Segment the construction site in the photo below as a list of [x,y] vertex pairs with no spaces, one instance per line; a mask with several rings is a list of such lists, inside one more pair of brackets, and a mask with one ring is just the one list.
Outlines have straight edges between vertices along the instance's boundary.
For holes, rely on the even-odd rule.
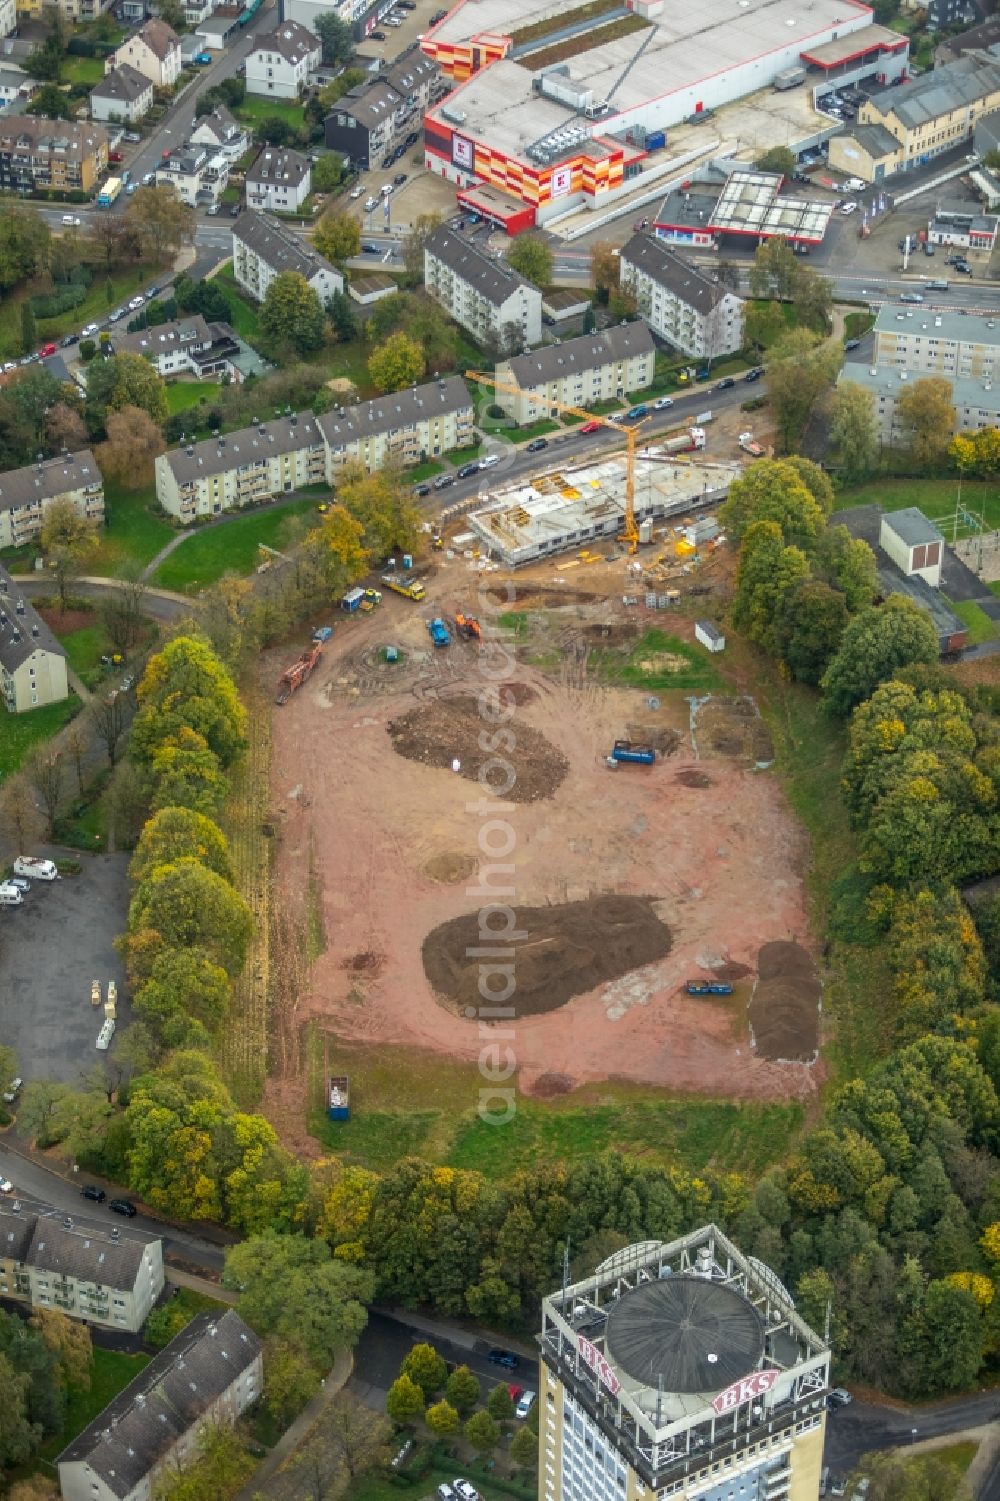
[[[544,1099],[594,1081],[621,1080],[713,1097],[766,1100],[807,1097],[819,1088],[820,985],[810,946],[804,886],[806,842],[773,770],[774,751],[767,725],[729,667],[722,630],[735,561],[703,496],[737,466],[645,462],[635,456],[635,545],[616,535],[569,539],[589,495],[608,505],[624,475],[621,455],[532,482],[536,511],[502,493],[484,510],[454,519],[437,550],[415,558],[410,583],[363,591],[370,609],[338,609],[322,655],[273,721],[272,808],[277,883],[319,903],[324,941],[285,1025],[320,1028],[330,1048],[396,1045],[475,1064],[494,1035],[513,1053],[518,1090]],[[520,503],[537,529],[560,515],[543,558],[506,565],[485,544],[488,519]],[[484,981],[484,953],[505,950],[504,983]],[[295,655],[266,656],[271,694]],[[285,1112],[298,1083],[287,1078],[280,1085]]]

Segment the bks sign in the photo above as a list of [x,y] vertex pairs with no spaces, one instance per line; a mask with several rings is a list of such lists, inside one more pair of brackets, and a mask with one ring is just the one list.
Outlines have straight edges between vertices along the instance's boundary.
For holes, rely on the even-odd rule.
[[751,1374],[734,1383],[715,1398],[711,1404],[717,1416],[721,1416],[772,1390],[777,1380],[778,1372],[773,1369],[766,1369]]
[[586,1364],[596,1373],[600,1380],[613,1395],[617,1395],[621,1388],[621,1384],[605,1357],[594,1345],[581,1334],[577,1335],[578,1352]]

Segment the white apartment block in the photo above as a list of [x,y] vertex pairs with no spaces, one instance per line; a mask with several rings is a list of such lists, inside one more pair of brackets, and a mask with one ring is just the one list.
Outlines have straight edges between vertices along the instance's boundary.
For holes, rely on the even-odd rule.
[[238,384],[242,379],[242,373],[234,362],[241,352],[239,342],[229,325],[222,323],[208,324],[202,316],[197,314],[130,333],[119,333],[112,328],[109,348],[113,354],[132,353],[146,358],[164,379],[179,375],[192,375],[200,379],[227,376]]
[[203,1432],[234,1422],[260,1398],[263,1381],[262,1343],[232,1309],[221,1315],[198,1314],[57,1458],[62,1501],[150,1501],[158,1492],[164,1471],[179,1472],[196,1457]]
[[0,0],[0,37],[11,35],[16,29],[16,7],[15,0]]
[[322,50],[318,37],[294,20],[285,20],[274,32],[261,36],[246,62],[246,88],[248,93],[270,97],[294,99],[301,95],[310,77],[321,66]]
[[141,120],[152,106],[154,85],[150,79],[127,63],[123,63],[108,73],[90,92],[90,112],[93,119],[99,121],[131,124]]
[[232,115],[224,105],[218,105],[212,112],[197,119],[188,136],[188,145],[205,147],[212,154],[220,152],[231,162],[238,160],[248,149],[250,142],[249,132]]
[[68,1315],[105,1328],[135,1333],[141,1328],[164,1286],[162,1241],[119,1230],[88,1227],[4,1205],[0,1209],[0,1295],[36,1307],[56,1308]]
[[316,419],[326,444],[328,457],[327,478],[332,485],[340,468],[354,461],[370,472],[391,464],[412,465],[474,442],[475,412],[464,381],[456,376],[379,397],[348,409],[332,409]]
[[182,70],[182,57],[179,39],[170,26],[156,16],[146,22],[140,30],[127,39],[106,62],[106,72],[127,63],[150,79],[156,87],[170,88],[178,79]]
[[[67,698],[69,693],[68,675],[65,650],[28,600],[20,594],[16,581],[0,566],[0,697],[8,713],[23,713]],[[0,1244],[0,1285],[4,1283],[2,1243]]]
[[698,359],[717,359],[741,350],[744,338],[744,306],[741,298],[721,285],[712,274],[697,270],[663,242],[646,234],[636,234],[624,245],[619,259],[621,287],[630,287],[636,297],[639,313],[657,336],[681,352]]
[[844,364],[837,383],[851,382],[868,391],[872,399],[880,441],[887,447],[908,447],[912,442],[913,434],[899,407],[900,398],[922,379],[944,379],[948,384],[955,414],[952,426],[953,433],[1000,427],[1000,389],[990,381],[954,376],[942,371],[919,371],[899,369],[888,366],[870,366],[859,362]]
[[[655,369],[655,347],[651,333],[644,322],[621,323],[601,333],[587,334],[523,354],[497,366],[495,400],[517,423],[526,424],[558,413],[558,404],[588,408],[592,403],[623,397],[629,392],[641,390],[651,384]],[[519,387],[517,394],[501,389],[503,385]]]
[[900,304],[888,304],[881,309],[876,320],[872,365],[919,374],[939,374],[991,383],[1000,376],[1000,316],[963,314]]
[[183,203],[193,207],[207,206],[219,201],[228,184],[231,163],[225,153],[200,145],[186,144],[173,150],[156,168],[156,186],[171,186]]
[[265,146],[247,173],[245,179],[246,204],[250,209],[276,212],[293,213],[299,209],[309,195],[311,184],[311,167],[308,158],[299,152],[278,147]]
[[495,344],[506,353],[516,353],[541,341],[541,292],[506,264],[476,249],[464,236],[442,225],[429,235],[425,244],[424,277],[426,289],[479,344]]
[[70,500],[80,515],[98,525],[104,520],[104,499],[102,475],[90,450],[84,449],[66,457],[54,458],[0,474],[0,547],[19,547],[39,536],[46,511],[58,500]]
[[244,507],[312,484],[325,483],[327,475],[326,445],[312,412],[259,423],[241,431],[172,450],[155,460],[156,495],[161,506],[186,524],[201,516],[209,516]]
[[303,240],[272,219],[249,209],[241,213],[233,229],[233,273],[238,284],[258,301],[263,301],[270,283],[283,272],[291,271],[302,275],[324,304],[334,293],[344,291],[343,275]]

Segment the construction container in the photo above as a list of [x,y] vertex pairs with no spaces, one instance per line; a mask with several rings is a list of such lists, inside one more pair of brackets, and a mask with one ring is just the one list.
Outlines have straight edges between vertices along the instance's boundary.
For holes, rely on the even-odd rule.
[[653,522],[652,518],[644,518],[639,525],[639,543],[642,545],[648,545],[652,542],[653,532]]
[[327,1115],[329,1119],[339,1121],[346,1121],[350,1118],[349,1101],[349,1076],[330,1076],[329,1081]]

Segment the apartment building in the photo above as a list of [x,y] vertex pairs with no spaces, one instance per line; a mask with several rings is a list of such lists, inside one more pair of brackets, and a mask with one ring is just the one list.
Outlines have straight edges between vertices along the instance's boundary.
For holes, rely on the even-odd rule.
[[112,354],[130,353],[145,356],[163,378],[185,374],[204,379],[226,376],[237,383],[242,380],[242,373],[234,362],[240,353],[240,345],[232,329],[225,323],[209,323],[200,315],[195,314],[131,333],[120,333],[112,327],[110,347]]
[[246,204],[251,209],[275,212],[294,213],[304,203],[311,189],[311,166],[307,157],[298,151],[266,145],[246,174],[245,181]]
[[[69,692],[65,650],[31,604],[23,597],[9,574],[0,565],[0,696],[8,713],[22,713],[65,699]],[[0,1291],[5,1283],[2,1243],[0,1244]]]
[[156,169],[156,186],[171,186],[183,203],[193,207],[206,207],[219,202],[228,184],[231,163],[225,153],[205,146],[187,143],[171,150],[168,156],[162,159]]
[[10,36],[16,29],[16,5],[15,0],[0,0],[0,37]]
[[127,63],[150,79],[155,87],[168,88],[175,84],[182,70],[182,58],[180,42],[172,28],[158,17],[152,17],[120,46],[106,62],[106,72]]
[[478,343],[496,348],[502,354],[516,353],[541,341],[541,292],[505,263],[478,249],[464,237],[447,226],[440,226],[429,235],[425,243],[424,278],[426,289]]
[[[972,139],[977,120],[1000,107],[1000,61],[985,58],[982,54],[967,54],[950,63],[867,98],[858,111],[857,126],[879,125],[896,141],[898,150],[891,158],[891,171],[917,168],[943,152]],[[835,136],[830,145],[829,165],[839,167],[842,159]]]
[[874,347],[871,365],[907,371],[912,375],[940,374],[992,383],[1000,377],[1000,316],[965,314],[888,303],[879,311],[874,328]]
[[40,461],[36,464],[0,473],[0,547],[19,547],[38,536],[47,510],[58,500],[69,500],[80,515],[99,526],[104,520],[104,498],[102,477],[91,450],[85,449],[66,456]]
[[746,1257],[712,1224],[668,1243],[650,1239],[615,1253],[587,1277],[544,1298],[540,1341],[539,1494],[541,1501],[630,1501],[649,1496],[730,1501],[809,1501],[820,1494],[829,1379],[830,1349],[802,1319],[777,1276],[756,1258]]
[[90,92],[90,112],[93,119],[103,122],[134,123],[142,119],[153,104],[153,81],[126,62],[109,72]]
[[475,411],[463,379],[455,376],[383,396],[348,409],[332,409],[316,419],[328,451],[327,479],[333,484],[338,471],[349,462],[359,463],[369,472],[393,463],[412,465],[474,442]]
[[390,66],[352,89],[338,101],[325,120],[325,144],[348,158],[353,165],[370,164],[374,166],[403,141],[420,130],[423,112],[447,92],[447,84],[438,65],[414,47],[408,50]]
[[199,517],[241,508],[311,484],[324,483],[327,475],[326,446],[312,412],[267,421],[227,435],[178,448],[159,456],[155,462],[156,493],[159,504],[186,524]]
[[73,1220],[58,1218],[0,1205],[0,1295],[36,1307],[56,1308],[70,1316],[104,1328],[133,1333],[141,1328],[164,1286],[162,1242],[135,1232],[73,1224]]
[[263,301],[270,283],[283,272],[292,271],[302,275],[324,303],[335,293],[344,291],[344,279],[341,273],[305,242],[274,220],[252,210],[241,213],[233,229],[233,272],[237,283],[258,301]]
[[237,161],[249,149],[250,133],[238,122],[224,105],[217,105],[212,112],[196,120],[188,136],[188,143],[193,146],[203,146],[213,155],[221,152],[230,163]]
[[303,92],[310,77],[321,66],[322,50],[318,37],[294,20],[284,20],[275,31],[260,37],[246,60],[246,87],[248,93],[277,98],[298,98]]
[[644,234],[635,234],[623,247],[619,261],[621,286],[630,286],[636,298],[639,313],[655,334],[681,352],[698,359],[717,359],[742,349],[744,334],[744,308],[742,298],[722,285],[712,273],[698,270],[662,241]]
[[[496,401],[517,423],[526,424],[557,413],[559,404],[586,407],[595,402],[624,397],[627,392],[642,390],[652,382],[655,368],[655,345],[648,327],[643,322],[632,322],[534,350],[496,366]],[[502,390],[501,385],[514,385],[520,388],[517,394]]]
[[908,447],[912,440],[912,431],[899,410],[899,399],[921,379],[940,378],[948,381],[954,410],[952,431],[973,431],[988,427],[1000,427],[1000,389],[990,380],[954,376],[943,371],[918,371],[848,362],[842,368],[837,382],[853,381],[871,394],[880,440],[886,447]]
[[47,120],[41,116],[0,115],[0,192],[26,193],[35,188],[92,190],[108,164],[108,135],[98,124]]
[[165,1469],[180,1470],[196,1456],[202,1433],[223,1424],[232,1424],[261,1397],[263,1378],[262,1343],[233,1310],[221,1315],[199,1313],[56,1459],[63,1501],[150,1501]]

